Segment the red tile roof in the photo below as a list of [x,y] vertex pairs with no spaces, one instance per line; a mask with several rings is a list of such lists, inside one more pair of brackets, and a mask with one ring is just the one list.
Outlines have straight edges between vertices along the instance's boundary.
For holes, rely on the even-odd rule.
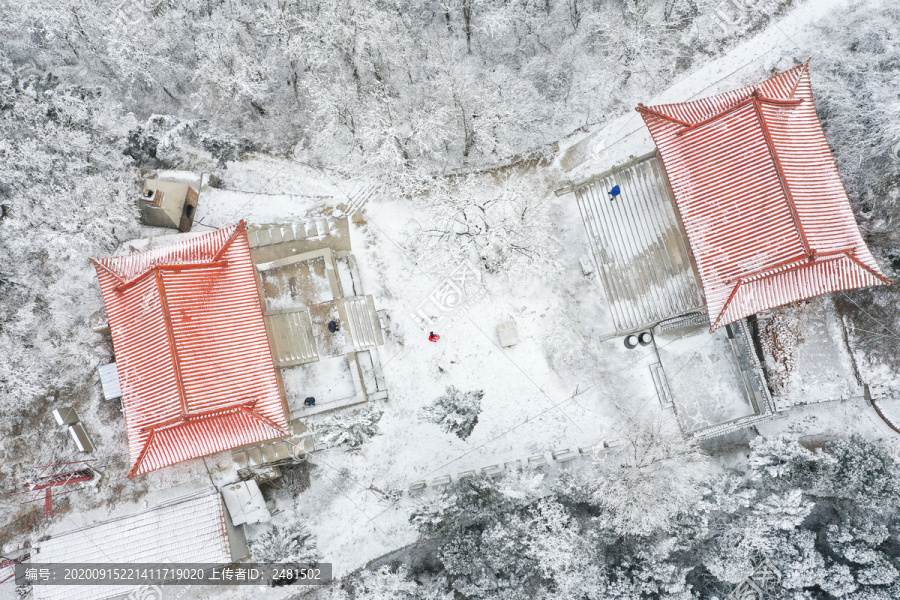
[[187,460],[248,444],[283,437],[289,433],[282,396],[267,337],[244,222],[238,225],[146,251],[94,261],[109,319],[120,380],[132,468],[129,477]]
[[651,133],[666,169],[704,288],[712,330],[762,310],[833,291],[888,284],[861,236],[827,141],[816,113],[807,63],[803,64],[762,83],[704,99],[678,104],[637,107]]

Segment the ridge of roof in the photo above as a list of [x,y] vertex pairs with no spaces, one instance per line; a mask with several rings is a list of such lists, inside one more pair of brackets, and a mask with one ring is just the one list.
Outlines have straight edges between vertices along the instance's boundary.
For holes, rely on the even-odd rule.
[[[780,97],[773,95],[769,95],[762,87],[773,88],[776,82],[780,82],[786,79],[791,84],[784,86],[791,89],[786,99],[793,99],[803,75],[808,72],[809,60],[772,77],[759,84],[747,86],[710,96],[678,103],[671,103],[646,106],[640,102],[634,110],[644,114],[648,113],[684,126],[693,126],[706,119],[715,118],[717,113],[731,110],[737,105],[748,100],[756,90],[767,98],[777,101]],[[705,109],[698,111],[697,119],[692,122],[673,114],[676,110],[703,106]]]
[[[142,472],[141,468],[146,457],[152,450],[158,434],[172,431],[195,425],[201,422],[213,422],[239,413],[260,423],[266,428],[270,429],[272,434],[268,439],[290,435],[290,431],[282,427],[256,410],[257,399],[226,408],[215,409],[201,413],[185,415],[178,419],[144,428],[150,432],[147,440],[127,477],[132,478]],[[218,452],[214,451],[209,454]]]
[[[219,262],[223,254],[239,235],[246,230],[247,224],[242,220],[235,224],[222,229],[186,239],[161,247],[132,254],[127,254],[91,260],[97,265],[110,273],[120,281],[116,291],[121,291],[140,280],[155,269],[178,270],[214,265]],[[184,253],[188,256],[178,256]]]

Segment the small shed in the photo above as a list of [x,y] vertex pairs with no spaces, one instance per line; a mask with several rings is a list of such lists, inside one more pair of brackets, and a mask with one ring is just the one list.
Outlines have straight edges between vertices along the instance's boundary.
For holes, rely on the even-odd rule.
[[84,426],[81,422],[68,425],[68,432],[73,441],[80,452],[90,453],[94,452],[95,448]]
[[57,424],[61,426],[66,426],[77,423],[81,420],[73,407],[61,407],[60,408],[54,409],[52,413]]
[[79,451],[90,453],[95,449],[84,425],[80,422],[80,418],[75,409],[71,407],[61,407],[54,410],[52,414],[57,424],[66,427],[69,434]]
[[520,343],[517,334],[515,322],[511,320],[497,326],[498,334],[501,346],[502,347],[510,347]]
[[255,480],[248,480],[225,486],[221,490],[223,498],[234,525],[255,524],[271,521],[271,515],[264,498]]
[[199,198],[199,183],[158,179],[146,179],[144,183],[143,189],[139,202],[141,217],[141,222],[145,225],[178,229],[182,232],[189,232],[192,226]]
[[98,372],[100,376],[101,384],[105,400],[111,400],[121,398],[122,395],[116,362],[98,366]]

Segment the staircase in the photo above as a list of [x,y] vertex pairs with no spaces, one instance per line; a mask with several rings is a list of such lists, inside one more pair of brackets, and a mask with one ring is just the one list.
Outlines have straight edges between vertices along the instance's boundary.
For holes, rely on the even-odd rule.
[[282,225],[263,226],[248,230],[248,239],[250,248],[255,248],[285,242],[299,241],[307,239],[320,238],[338,233],[338,228],[335,219],[322,217],[313,220]]
[[659,328],[661,332],[667,332],[679,329],[691,327],[702,326],[709,327],[709,323],[708,314],[701,312],[696,312],[665,320],[659,323]]
[[347,202],[338,205],[337,209],[345,216],[351,215],[361,210],[368,201],[377,194],[379,190],[379,186],[374,183],[361,184],[355,191],[350,194]]

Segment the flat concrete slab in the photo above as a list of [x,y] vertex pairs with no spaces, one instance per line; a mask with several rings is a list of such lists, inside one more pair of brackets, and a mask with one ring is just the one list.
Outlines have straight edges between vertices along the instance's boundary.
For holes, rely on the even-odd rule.
[[[780,411],[793,406],[863,396],[863,389],[857,380],[850,354],[843,337],[842,325],[831,296],[818,296],[804,302],[774,309],[773,313],[780,312],[789,317],[784,325],[795,327],[799,338],[792,354],[794,366],[793,371],[784,375],[784,383],[773,397]],[[765,355],[767,371],[774,372],[777,368],[771,355]],[[761,327],[766,327],[766,321],[761,321]]]
[[[329,358],[324,358],[319,361],[281,370],[288,396],[288,403],[293,418],[299,418],[337,408],[331,404],[337,403],[343,406],[367,401],[365,395],[356,391],[347,358],[343,356]],[[304,399],[311,396],[316,398],[316,405],[312,407],[303,407]],[[356,399],[356,402],[345,402],[349,399]]]
[[311,256],[287,264],[275,266],[279,261],[258,266],[266,303],[267,312],[291,307],[308,306],[334,300],[335,296],[331,275],[334,271],[326,256]]
[[655,338],[661,363],[664,369],[677,417],[684,433],[693,433],[706,428],[756,414],[755,408],[751,403],[741,370],[727,333],[724,327],[711,334],[705,329],[697,329],[658,333]]

